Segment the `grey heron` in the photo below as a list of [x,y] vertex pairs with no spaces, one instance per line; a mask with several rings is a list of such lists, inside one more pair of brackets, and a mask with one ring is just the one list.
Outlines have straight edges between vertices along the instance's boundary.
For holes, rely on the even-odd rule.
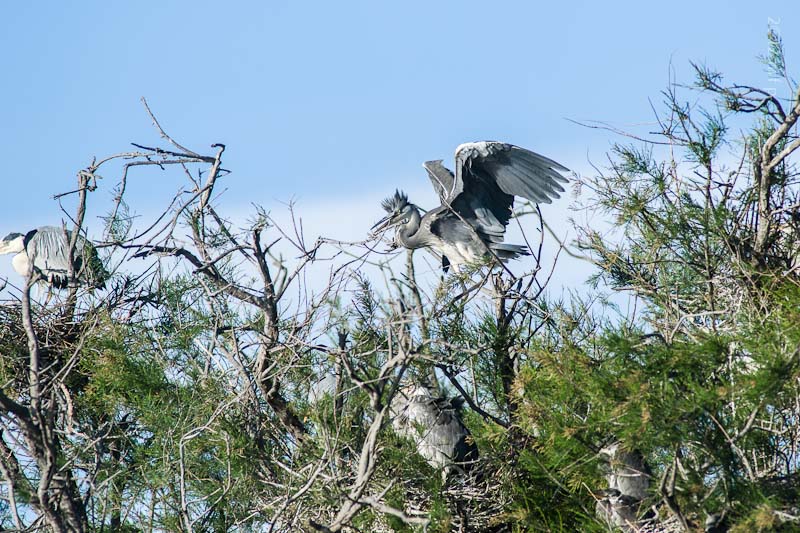
[[318,404],[327,397],[333,397],[336,391],[337,384],[339,379],[336,373],[326,373],[311,384],[308,394],[308,404],[314,406]]
[[[54,226],[43,226],[24,233],[10,233],[0,241],[0,254],[16,254],[12,260],[12,266],[17,273],[25,277],[32,273],[41,275],[44,281],[56,288],[66,288],[69,280],[69,242],[73,233]],[[94,287],[102,288],[109,275],[103,266],[93,245],[79,235],[73,255],[73,271],[81,283]]]
[[639,509],[643,500],[647,497],[652,474],[641,453],[635,450],[627,451],[622,449],[621,443],[615,442],[600,450],[599,456],[605,461],[606,479],[608,483],[608,488],[599,492],[604,496],[597,501],[596,514],[612,527],[618,527],[625,531],[636,531]]
[[531,253],[525,245],[503,243],[506,227],[510,221],[515,195],[538,203],[549,203],[565,190],[560,184],[568,181],[561,173],[569,170],[557,162],[525,149],[506,143],[489,141],[461,144],[455,151],[455,174],[445,167],[440,160],[423,163],[442,204],[421,216],[419,207],[409,202],[406,194],[399,190],[381,203],[388,214],[371,229],[376,232],[399,225],[395,238],[397,243],[409,249],[430,248],[442,255],[443,266],[467,264],[488,257],[495,257],[503,261]]
[[462,422],[460,414],[461,402],[441,397],[426,385],[410,384],[400,388],[390,404],[390,411],[392,415],[392,426],[398,434],[413,441],[419,454],[434,468],[443,470],[442,475],[444,480],[451,470],[466,471],[477,460],[478,450],[471,438],[469,431]]

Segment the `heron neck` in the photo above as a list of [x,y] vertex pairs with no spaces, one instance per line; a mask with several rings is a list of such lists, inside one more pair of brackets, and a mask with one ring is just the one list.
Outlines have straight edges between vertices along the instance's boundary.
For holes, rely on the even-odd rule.
[[421,219],[419,211],[414,205],[408,220],[400,229],[397,235],[397,239],[402,246],[409,249],[414,249],[426,246],[424,240],[419,234]]

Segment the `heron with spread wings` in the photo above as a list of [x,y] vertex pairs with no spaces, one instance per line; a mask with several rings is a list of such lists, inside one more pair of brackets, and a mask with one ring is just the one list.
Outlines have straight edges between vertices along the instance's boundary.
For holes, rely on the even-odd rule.
[[562,174],[567,168],[552,160],[528,150],[506,143],[489,141],[461,144],[455,151],[455,174],[445,167],[441,160],[429,161],[423,164],[443,204],[421,215],[419,207],[409,202],[407,195],[399,190],[381,203],[388,214],[372,228],[375,233],[398,225],[395,241],[407,249],[429,248],[441,254],[444,267],[451,265],[462,265],[490,258],[506,261],[530,253],[526,246],[504,243],[504,234],[510,220],[515,196],[519,196],[537,203],[549,203],[565,191],[560,184],[568,181]]

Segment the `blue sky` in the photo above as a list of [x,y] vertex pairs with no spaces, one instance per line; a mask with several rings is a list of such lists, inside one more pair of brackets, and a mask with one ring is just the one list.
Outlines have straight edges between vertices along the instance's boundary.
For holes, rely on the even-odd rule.
[[[0,233],[60,222],[52,194],[73,188],[75,172],[96,157],[127,150],[130,142],[158,142],[138,99],[144,95],[166,129],[186,145],[201,151],[213,142],[227,143],[225,166],[234,172],[226,181],[225,206],[244,211],[254,201],[276,211],[288,200],[297,199],[299,212],[322,225],[329,207],[342,231],[349,239],[381,215],[377,200],[398,187],[424,195],[419,204],[433,201],[421,162],[428,159],[451,159],[454,146],[469,140],[498,139],[531,148],[581,172],[589,172],[588,158],[600,162],[613,136],[578,126],[565,119],[602,120],[624,127],[653,120],[648,98],[657,101],[673,66],[679,80],[690,80],[689,60],[707,62],[735,80],[762,87],[772,85],[755,56],[766,52],[766,32],[770,19],[784,37],[790,66],[800,70],[800,3],[791,0],[770,2],[613,2],[485,2],[409,2],[172,1],[152,2],[16,2],[5,5],[0,38],[2,71],[0,144],[5,152],[4,194],[0,198]],[[181,176],[151,171],[132,178],[129,199],[137,211],[158,210],[180,184]],[[103,213],[117,176],[110,175],[94,198],[92,216]],[[555,227],[566,217],[566,200],[549,215]]]

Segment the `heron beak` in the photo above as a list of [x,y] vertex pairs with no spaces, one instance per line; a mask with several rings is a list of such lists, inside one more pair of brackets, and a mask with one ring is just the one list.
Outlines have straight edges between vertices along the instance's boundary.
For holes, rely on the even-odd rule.
[[377,233],[391,226],[392,224],[392,218],[390,214],[377,222],[371,229],[371,233]]

